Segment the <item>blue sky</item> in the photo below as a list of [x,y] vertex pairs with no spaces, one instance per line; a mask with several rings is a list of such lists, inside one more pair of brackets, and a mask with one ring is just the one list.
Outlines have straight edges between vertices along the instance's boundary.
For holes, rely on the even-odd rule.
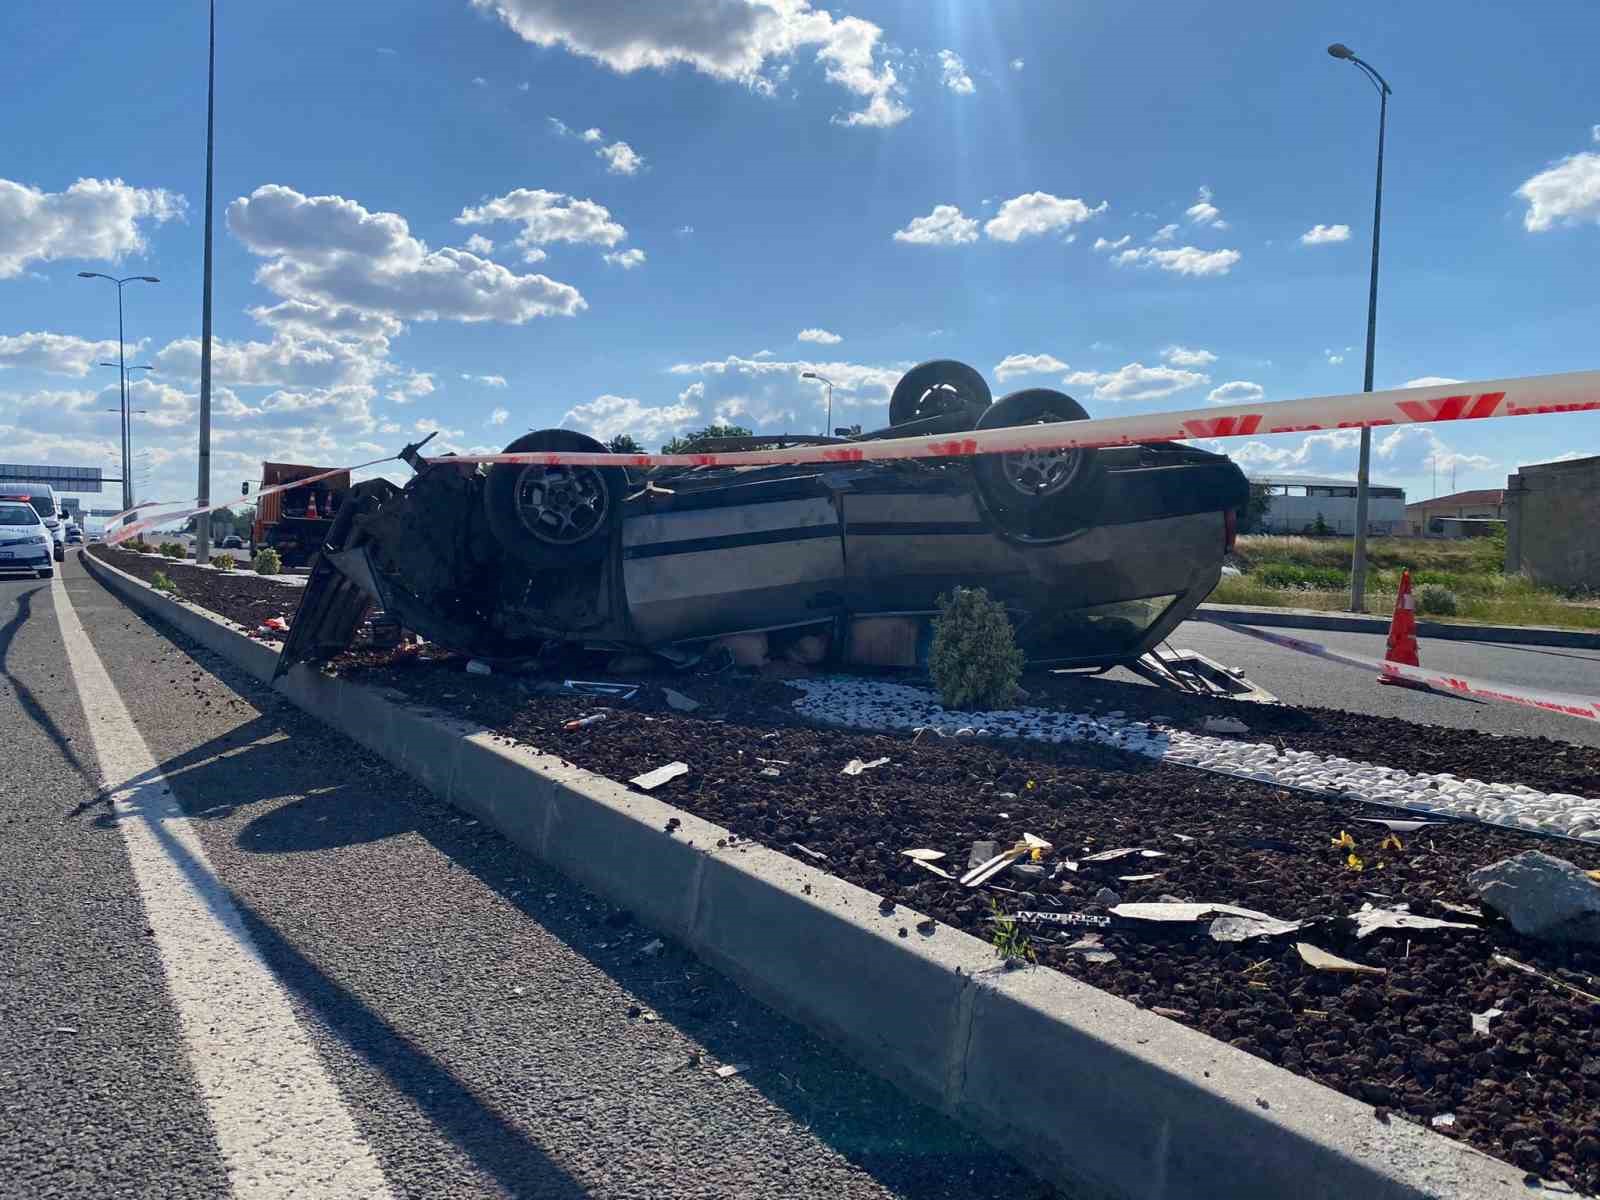
[[[1120,4],[1033,0],[854,0],[828,9],[798,0],[442,0],[410,5],[221,2],[219,39],[214,493],[234,493],[262,457],[339,464],[391,452],[425,428],[456,449],[498,448],[527,429],[557,425],[634,434],[652,448],[675,431],[722,417],[765,429],[821,430],[821,390],[797,375],[812,366],[835,379],[835,421],[884,422],[888,387],[907,365],[936,356],[972,362],[995,389],[1060,386],[1100,415],[1352,391],[1361,387],[1377,97],[1359,72],[1323,50],[1342,39],[1390,78],[1377,386],[1596,368],[1600,234],[1600,8],[1518,10],[1486,3],[1371,6],[1247,3]],[[0,17],[0,71],[10,81],[0,168],[0,459],[108,465],[116,461],[115,372],[91,364],[116,355],[114,289],[76,271],[160,275],[126,290],[130,360],[158,367],[134,385],[142,498],[193,495],[203,184],[205,5],[14,0]],[[1499,486],[1518,464],[1600,451],[1600,421],[1591,414],[1380,434],[1374,475],[1428,496],[1435,459],[1461,488]],[[1250,469],[1324,474],[1354,470],[1354,434],[1289,435],[1226,446]]]

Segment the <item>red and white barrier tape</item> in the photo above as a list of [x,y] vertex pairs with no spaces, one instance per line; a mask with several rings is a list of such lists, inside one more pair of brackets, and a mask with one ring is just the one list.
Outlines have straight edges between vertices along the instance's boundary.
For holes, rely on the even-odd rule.
[[[556,451],[449,456],[449,462],[599,467],[748,466],[916,459],[1234,437],[1600,410],[1600,370],[1231,406],[978,430],[960,433],[762,450],[673,454],[626,454]],[[109,541],[122,541],[157,525],[240,503],[231,501],[149,518],[118,531]],[[261,489],[257,497],[390,460],[380,459]]]
[[765,450],[672,454],[619,454],[584,452],[544,452],[456,456],[451,461],[586,466],[746,466],[972,456],[976,454],[1112,446],[1140,443],[1244,436],[1600,410],[1600,371],[1592,371],[1230,406],[980,430],[960,433]]
[[[315,483],[339,474],[353,471],[393,460],[393,456],[347,467],[339,467],[284,483],[262,487],[251,497],[244,497],[219,503],[185,508],[172,512],[165,512],[132,523],[107,536],[105,540],[110,544],[116,544],[140,535],[144,532],[161,525],[257,499],[263,496]],[[113,522],[119,518],[159,502],[147,502],[112,518]],[[181,503],[193,504],[193,500]]]
[[1318,643],[1239,624],[1201,613],[1198,617],[1231,631],[1323,659],[1377,672],[1388,677],[1422,684],[1439,691],[1488,701],[1513,704],[1600,723],[1600,698],[1555,692],[1541,692],[1459,676],[1333,650]]

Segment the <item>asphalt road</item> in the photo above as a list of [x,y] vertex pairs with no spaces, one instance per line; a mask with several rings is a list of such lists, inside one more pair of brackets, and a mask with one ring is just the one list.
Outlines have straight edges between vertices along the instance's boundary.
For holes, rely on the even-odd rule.
[[[0,578],[0,1195],[20,1197],[412,1196],[421,1197],[1002,1197],[1019,1200],[1050,1194],[1014,1163],[858,1069],[672,946],[654,949],[652,935],[219,661],[143,621],[89,578],[71,554],[55,582]],[[721,1078],[718,1064],[746,1064],[743,1073]]]
[[[1193,649],[1229,666],[1242,668],[1249,678],[1287,703],[1319,706],[1507,735],[1544,736],[1577,744],[1600,747],[1600,724],[1501,703],[1481,703],[1452,696],[1376,684],[1372,673],[1291,651],[1200,620],[1183,623],[1170,639],[1172,646]],[[1499,683],[1591,696],[1600,694],[1600,651],[1421,639],[1418,653],[1422,665]],[[1267,632],[1286,634],[1338,650],[1381,660],[1385,652],[1385,636],[1321,630],[1272,629]]]

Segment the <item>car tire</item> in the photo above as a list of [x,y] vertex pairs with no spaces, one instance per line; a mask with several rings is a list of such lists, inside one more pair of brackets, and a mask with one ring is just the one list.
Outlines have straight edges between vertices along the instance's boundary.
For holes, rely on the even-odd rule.
[[980,372],[968,365],[954,360],[933,360],[915,366],[903,375],[893,390],[890,403],[890,424],[896,426],[948,413],[966,412],[974,424],[991,403],[991,391]]
[[[495,464],[490,468],[483,492],[487,521],[494,536],[506,552],[530,567],[542,568],[594,561],[606,555],[625,489],[625,474],[620,468],[548,467],[536,464]],[[605,445],[590,437],[570,430],[552,429],[527,434],[505,447],[504,453],[551,451],[610,453]]]
[[[979,499],[999,532],[1010,540],[1034,543],[1059,541],[1080,531],[1094,512],[1105,476],[1097,454],[1092,448],[1060,451],[1025,451],[975,456],[973,466]],[[1037,388],[1018,391],[1003,397],[983,413],[976,426],[979,430],[1087,419],[1088,414],[1076,400],[1053,389]]]

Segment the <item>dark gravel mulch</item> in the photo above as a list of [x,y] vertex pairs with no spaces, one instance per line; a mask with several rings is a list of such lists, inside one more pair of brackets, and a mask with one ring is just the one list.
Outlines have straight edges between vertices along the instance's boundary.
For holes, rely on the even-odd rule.
[[[1238,904],[1287,919],[1344,916],[1369,903],[1458,920],[1439,903],[1472,903],[1467,872],[1525,849],[1547,849],[1588,868],[1600,867],[1600,849],[1467,824],[1432,825],[1384,847],[1385,830],[1359,818],[1395,814],[1169,766],[1100,746],[924,738],[819,730],[797,721],[790,706],[795,694],[780,677],[670,675],[653,678],[703,702],[693,715],[671,711],[654,685],[628,703],[539,693],[534,678],[466,676],[460,657],[425,647],[420,655],[365,651],[344,655],[333,669],[400,690],[602,774],[623,779],[682,757],[693,770],[655,793],[740,835],[802,857],[887,899],[988,939],[995,908],[1105,914],[1096,892],[1107,886],[1127,902],[1170,898]],[[1028,926],[1036,960],[1374,1105],[1376,1120],[1391,1114],[1434,1127],[1529,1171],[1600,1191],[1600,1004],[1577,992],[1600,997],[1600,950],[1538,944],[1493,921],[1471,930],[1399,931],[1358,939],[1339,921],[1275,941],[1217,944],[1204,930],[1125,925],[1097,931]],[[1255,738],[1387,765],[1596,795],[1600,752],[1541,739],[1499,738],[1325,710],[1273,708],[1188,698],[1108,680],[1038,676],[1025,681],[1036,704],[1166,719],[1189,728],[1222,711],[1242,718]],[[1054,843],[1041,879],[1010,870],[976,892],[927,873],[898,852],[918,846],[947,852],[942,865],[959,875],[978,840],[1008,846],[1026,831]],[[287,586],[210,574],[183,593],[244,623],[258,621]],[[1386,973],[1369,976],[1312,971],[1295,952],[1296,938]],[[1122,846],[1159,850],[1165,857],[1092,865],[1085,855]],[[163,567],[154,560],[100,551],[143,578]],[[853,777],[839,774],[846,761],[886,756],[892,761]],[[1551,984],[1494,962],[1499,953],[1570,985]],[[607,720],[569,733],[563,722],[608,707]],[[1363,867],[1354,871],[1334,840],[1351,834]],[[1472,1014],[1500,1008],[1486,1035],[1474,1032]],[[884,919],[911,925],[903,908]]]
[[88,550],[110,564],[147,582],[152,582],[156,572],[162,572],[176,585],[178,595],[252,630],[268,617],[292,618],[304,588],[269,579],[225,573],[179,560],[164,560],[96,544]]
[[[1348,915],[1368,902],[1456,920],[1438,901],[1472,903],[1467,872],[1528,848],[1551,850],[1588,868],[1600,867],[1600,849],[1466,824],[1430,826],[1384,849],[1385,830],[1358,818],[1395,814],[1170,767],[1099,746],[1022,744],[848,733],[804,727],[784,712],[794,694],[780,679],[675,676],[663,681],[706,703],[694,714],[673,713],[652,690],[627,704],[563,695],[529,695],[529,680],[465,676],[459,661],[423,659],[397,668],[370,654],[339,667],[466,716],[587,768],[621,780],[681,757],[693,770],[655,793],[744,837],[797,855],[884,897],[981,937],[991,937],[993,909],[1106,913],[1093,896],[1107,886],[1128,902],[1167,898],[1235,903],[1287,919]],[[1142,925],[1099,931],[1096,949],[1116,957],[1099,963],[1074,947],[1088,930],[1029,927],[1036,960],[1422,1125],[1452,1115],[1441,1131],[1536,1172],[1591,1190],[1600,1188],[1600,1004],[1493,962],[1499,953],[1600,996],[1600,951],[1537,944],[1492,921],[1481,929],[1375,934],[1361,941],[1336,921],[1284,939],[1228,945],[1210,941],[1203,925],[1175,933]],[[898,853],[917,846],[946,851],[945,866],[959,874],[977,840],[1009,845],[1027,831],[1055,844],[1045,869],[1068,857],[1081,867],[1038,881],[1008,872],[977,892],[932,876]],[[1323,733],[1345,755],[1389,763],[1391,743],[1444,731],[1384,723],[1381,743],[1357,720]],[[1386,969],[1381,977],[1313,972],[1293,949],[1297,937],[1348,959]],[[1080,861],[1088,852],[1121,847],[1156,849],[1167,857],[1093,866]],[[854,777],[839,774],[846,761],[884,756],[892,762]],[[561,723],[606,705],[606,721],[568,733]],[[1348,830],[1364,867],[1355,872],[1332,842]],[[1501,1008],[1486,1037],[1473,1033],[1472,1014]],[[1529,749],[1502,738],[1493,751],[1518,763]],[[1183,722],[1170,697],[1158,694],[1157,707]],[[1069,681],[1074,688],[1104,687],[1102,681]],[[885,919],[912,924],[904,909]]]

